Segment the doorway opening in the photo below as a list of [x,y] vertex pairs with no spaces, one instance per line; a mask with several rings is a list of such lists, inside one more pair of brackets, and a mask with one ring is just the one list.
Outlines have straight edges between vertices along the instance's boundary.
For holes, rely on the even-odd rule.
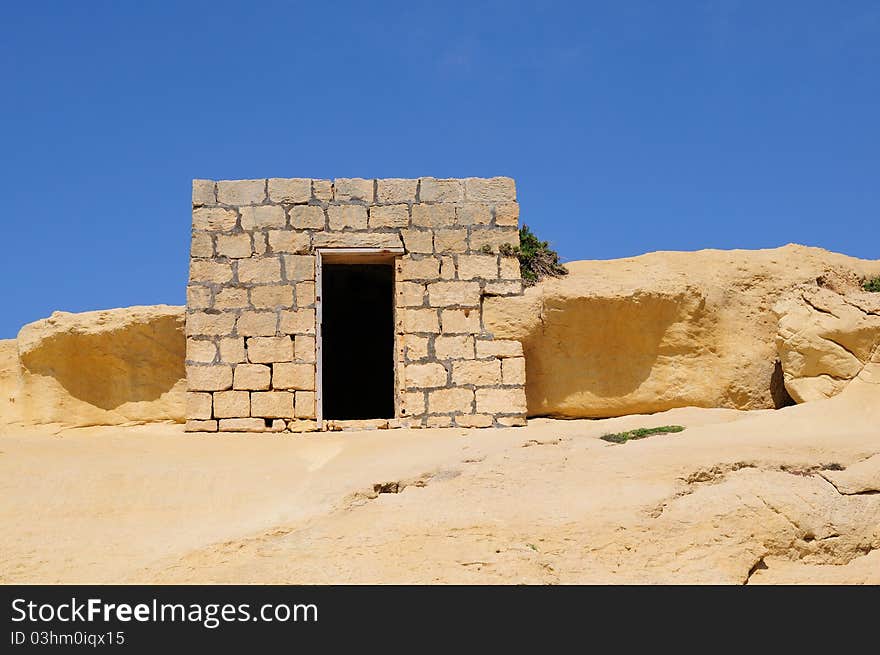
[[320,268],[319,399],[321,420],[346,420],[389,419],[395,416],[394,262],[393,256],[358,256],[322,252]]

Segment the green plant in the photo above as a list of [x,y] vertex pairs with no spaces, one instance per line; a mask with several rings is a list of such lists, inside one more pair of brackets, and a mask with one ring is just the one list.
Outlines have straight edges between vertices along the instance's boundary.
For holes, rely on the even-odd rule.
[[880,275],[875,277],[865,279],[862,283],[862,287],[865,291],[872,292],[880,292]]
[[520,228],[520,243],[517,248],[504,243],[498,250],[503,256],[517,256],[519,260],[522,278],[525,286],[532,286],[545,277],[557,277],[565,275],[569,272],[559,261],[558,253],[549,247],[548,242],[539,240],[526,224]]
[[685,429],[683,426],[675,425],[668,425],[651,428],[640,428],[624,432],[606,434],[600,437],[603,440],[614,443],[624,443],[630,440],[636,440],[645,438],[656,434],[673,433],[681,432]]
[[487,254],[493,254],[492,246],[488,244],[484,244],[481,249],[480,249],[482,253]]

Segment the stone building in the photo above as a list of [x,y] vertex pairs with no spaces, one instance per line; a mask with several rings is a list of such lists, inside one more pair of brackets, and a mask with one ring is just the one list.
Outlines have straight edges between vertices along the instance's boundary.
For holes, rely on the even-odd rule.
[[365,426],[485,427],[525,424],[525,362],[520,342],[493,339],[483,326],[483,297],[522,295],[519,263],[506,247],[518,245],[518,209],[514,182],[511,178],[423,179],[270,179],[193,182],[191,259],[187,303],[187,431],[300,431]]

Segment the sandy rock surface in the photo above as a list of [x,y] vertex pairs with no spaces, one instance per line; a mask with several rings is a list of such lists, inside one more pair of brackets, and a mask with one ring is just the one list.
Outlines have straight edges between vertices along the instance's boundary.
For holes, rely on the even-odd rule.
[[48,318],[24,326],[15,340],[0,341],[0,423],[86,425],[116,424],[168,420],[182,421],[185,388],[184,369],[185,345],[183,308],[160,305],[78,313],[56,312]]
[[[753,409],[780,407],[790,402],[776,346],[779,318],[772,308],[795,287],[836,271],[841,275],[863,277],[880,274],[880,261],[861,260],[811,247],[789,245],[778,249],[747,251],[656,252],[629,259],[571,262],[568,276],[547,281],[527,291],[523,298],[486,298],[485,324],[499,338],[522,339],[527,363],[527,391],[529,416],[602,417],[660,411],[683,406]],[[814,322],[811,313],[790,314],[786,330],[800,331],[800,321]],[[789,342],[795,351],[802,343]]]
[[[15,501],[0,504],[0,522],[18,528],[0,532],[0,582],[369,583],[669,583],[880,582],[880,478],[880,385],[857,378],[836,397],[778,410],[675,409],[659,414],[592,421],[533,419],[526,428],[405,430],[279,436],[185,435],[178,424],[60,430],[0,427],[0,497]],[[684,431],[617,445],[599,439],[605,432],[668,424],[687,425]]]

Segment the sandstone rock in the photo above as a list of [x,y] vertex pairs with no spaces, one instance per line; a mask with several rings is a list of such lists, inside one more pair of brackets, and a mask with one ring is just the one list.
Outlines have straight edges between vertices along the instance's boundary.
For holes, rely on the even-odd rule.
[[873,362],[880,361],[880,295],[861,291],[854,280],[849,289],[842,289],[837,282],[838,291],[815,284],[801,286],[774,306],[774,312],[779,316],[777,345],[787,391],[799,403],[833,396],[840,392],[852,379],[863,374],[867,377],[872,373],[873,367],[865,369]]
[[0,340],[0,423],[48,424],[56,423],[68,426],[114,425],[132,422],[171,421],[183,422],[186,402],[184,308],[160,305],[78,313],[54,312],[51,317],[23,326],[16,340]]
[[748,251],[659,252],[622,260],[572,262],[567,277],[547,280],[531,288],[521,297],[485,297],[484,327],[497,338],[521,340],[526,355],[528,411],[531,416],[603,417],[655,412],[686,406],[756,409],[777,407],[791,402],[784,388],[776,347],[778,318],[771,308],[792,289],[833,270],[864,276],[880,274],[880,263],[792,244],[778,249]]

